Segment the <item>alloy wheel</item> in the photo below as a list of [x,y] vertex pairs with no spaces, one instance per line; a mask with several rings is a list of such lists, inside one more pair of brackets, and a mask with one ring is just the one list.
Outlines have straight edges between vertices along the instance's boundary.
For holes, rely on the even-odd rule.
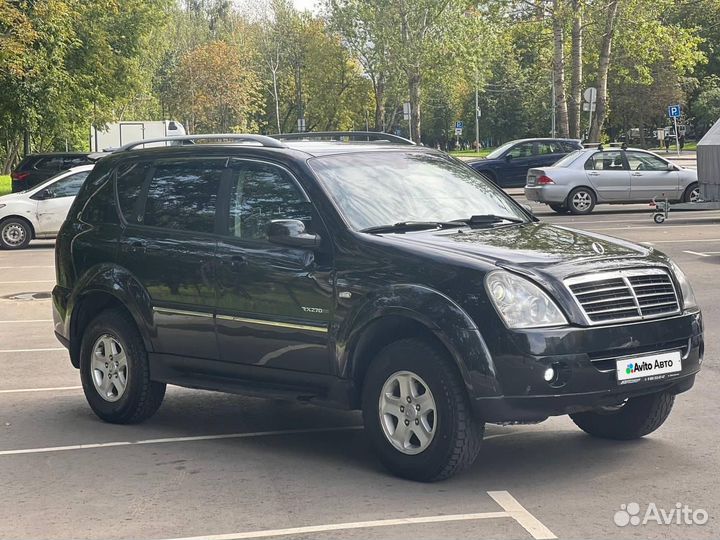
[[592,202],[591,196],[588,192],[584,191],[578,191],[573,195],[572,201],[573,207],[580,211],[585,211],[591,206]]
[[432,441],[436,431],[437,423],[437,409],[435,401],[429,387],[421,377],[409,371],[400,371],[391,375],[383,385],[379,401],[379,418],[383,432],[390,443],[403,454],[416,455],[426,450]]
[[98,394],[105,400],[109,402],[115,402],[122,398],[126,390],[128,381],[128,370],[127,357],[124,349],[118,340],[109,334],[104,334],[96,340],[92,350],[91,371],[93,383]]

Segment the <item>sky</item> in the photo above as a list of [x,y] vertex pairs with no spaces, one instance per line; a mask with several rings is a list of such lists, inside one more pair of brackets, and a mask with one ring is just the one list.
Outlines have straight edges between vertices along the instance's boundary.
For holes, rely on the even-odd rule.
[[304,10],[317,11],[313,8],[318,0],[293,0],[294,6],[299,10]]

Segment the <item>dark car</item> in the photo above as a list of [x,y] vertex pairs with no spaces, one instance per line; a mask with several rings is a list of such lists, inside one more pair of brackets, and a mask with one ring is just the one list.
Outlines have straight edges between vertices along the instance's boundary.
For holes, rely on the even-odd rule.
[[525,187],[527,173],[530,168],[553,165],[557,161],[574,150],[582,149],[582,145],[578,140],[568,139],[560,139],[541,138],[537,139],[529,139],[517,140],[506,143],[493,151],[484,159],[468,163],[472,168],[481,173],[502,187]]
[[703,358],[702,318],[686,276],[665,255],[650,247],[542,223],[486,179],[443,153],[388,136],[389,142],[324,142],[237,135],[235,145],[208,138],[211,143],[135,150],[126,147],[100,160],[82,188],[57,239],[53,312],[57,337],[68,348],[90,406],[101,419],[122,425],[150,418],[162,403],[167,384],[298,400],[363,411],[365,432],[385,466],[400,476],[423,481],[442,479],[472,464],[479,451],[486,423],[534,423],[553,415],[569,414],[579,427],[594,436],[630,440],[655,431],[668,417],[676,394],[691,389]]
[[43,153],[41,154],[30,154],[25,157],[11,174],[12,188],[13,193],[27,190],[52,177],[61,172],[77,166],[93,164],[93,162],[87,153]]

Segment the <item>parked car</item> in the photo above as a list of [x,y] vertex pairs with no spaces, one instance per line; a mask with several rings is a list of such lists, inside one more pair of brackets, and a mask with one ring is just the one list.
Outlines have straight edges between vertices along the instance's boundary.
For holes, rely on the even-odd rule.
[[551,165],[572,151],[583,148],[579,140],[542,138],[540,139],[527,139],[511,141],[499,147],[490,153],[486,158],[468,163],[471,167],[502,187],[524,187],[527,173],[530,168]]
[[[288,399],[362,410],[366,433],[383,463],[397,475],[423,481],[443,479],[472,464],[480,449],[485,423],[534,422],[566,413],[588,434],[611,439],[634,439],[655,431],[668,417],[676,395],[692,387],[703,356],[702,319],[687,278],[670,259],[654,248],[540,222],[494,184],[445,154],[390,135],[374,134],[391,142],[300,141],[252,135],[234,135],[242,144],[213,144],[213,135],[207,144],[144,149],[124,148],[100,160],[81,190],[56,241],[57,280],[52,301],[56,335],[68,349],[90,407],[102,420],[123,425],[151,418],[162,403],[167,384]],[[364,133],[344,133],[343,137],[366,137]]]
[[0,196],[0,247],[6,249],[25,249],[33,238],[51,238],[55,237],[69,210],[73,201],[89,172],[93,169],[93,165],[85,165],[74,167],[26,191]]
[[597,203],[619,204],[649,202],[654,198],[666,198],[670,201],[694,202],[699,196],[697,171],[679,166],[652,152],[634,148],[606,148],[599,147],[573,152],[551,167],[535,168],[528,171],[525,193],[527,199],[548,204],[557,213],[590,214]]
[[27,190],[39,184],[45,180],[71,168],[83,165],[92,164],[92,161],[87,153],[45,153],[41,154],[31,154],[25,157],[11,174],[12,188],[13,193]]

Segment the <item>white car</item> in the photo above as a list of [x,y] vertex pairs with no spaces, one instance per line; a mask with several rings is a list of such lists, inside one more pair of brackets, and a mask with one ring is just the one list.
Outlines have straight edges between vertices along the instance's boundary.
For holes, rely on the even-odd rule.
[[55,238],[78,192],[94,165],[82,165],[65,171],[26,191],[0,196],[0,249],[19,249],[26,248],[32,239]]
[[589,214],[597,204],[619,204],[649,202],[654,198],[672,201],[695,202],[699,195],[697,171],[679,166],[654,153],[639,149],[603,147],[578,150],[566,156],[550,167],[533,168],[528,171],[525,192],[527,200],[548,204],[557,213]]

